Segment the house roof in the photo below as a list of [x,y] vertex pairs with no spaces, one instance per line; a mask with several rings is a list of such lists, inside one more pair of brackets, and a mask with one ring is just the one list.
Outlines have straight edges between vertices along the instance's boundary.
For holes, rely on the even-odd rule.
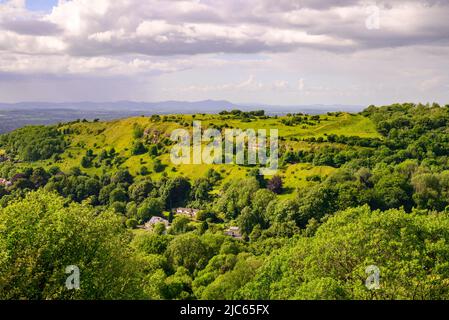
[[151,223],[152,222],[167,222],[169,221],[161,217],[155,216],[153,216],[150,220],[149,222]]

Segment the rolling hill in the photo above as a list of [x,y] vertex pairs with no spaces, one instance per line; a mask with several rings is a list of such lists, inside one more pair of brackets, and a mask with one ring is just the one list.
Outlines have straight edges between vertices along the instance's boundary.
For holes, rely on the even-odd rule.
[[[253,167],[246,166],[219,164],[211,165],[203,164],[173,165],[170,160],[170,146],[165,143],[174,129],[184,128],[191,131],[192,120],[201,121],[203,129],[214,127],[223,128],[256,129],[278,129],[281,149],[294,151],[315,149],[324,144],[307,141],[311,139],[324,139],[329,135],[355,136],[365,138],[380,138],[371,120],[361,115],[337,112],[319,116],[302,124],[294,125],[285,122],[290,116],[256,118],[249,120],[243,120],[238,117],[206,114],[188,115],[167,115],[157,120],[152,117],[146,117],[142,116],[110,121],[78,121],[59,125],[58,130],[64,133],[64,139],[67,144],[64,152],[56,159],[51,159],[21,164],[36,167],[42,166],[47,169],[55,165],[65,172],[76,166],[82,167],[81,162],[88,152],[92,152],[92,163],[82,169],[91,175],[96,174],[100,175],[106,172],[113,172],[121,168],[126,168],[134,175],[140,175],[142,168],[149,169],[149,175],[153,180],[157,180],[164,176],[176,176],[181,175],[193,180],[204,176],[207,171],[212,168],[224,176],[223,183],[233,179],[244,178]],[[330,166],[305,164],[283,165],[279,173],[285,177],[285,187],[290,193],[300,186],[306,186],[308,177],[317,175],[325,177],[335,169]],[[146,152],[137,155],[132,153],[133,145],[136,141],[141,141],[147,148],[151,145],[159,145],[159,151],[157,156],[153,156]],[[119,164],[106,164],[99,159],[102,152],[109,152],[113,148],[120,159]],[[160,172],[154,172],[153,167],[159,160],[165,168]],[[141,137],[135,138],[135,132],[138,127],[143,133]],[[349,147],[344,145],[332,144],[343,150]]]

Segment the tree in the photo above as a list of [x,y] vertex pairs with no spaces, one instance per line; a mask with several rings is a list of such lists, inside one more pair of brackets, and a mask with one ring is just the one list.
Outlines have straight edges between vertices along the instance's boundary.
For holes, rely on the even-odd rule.
[[259,189],[254,195],[251,206],[254,211],[262,218],[266,221],[268,221],[269,220],[267,216],[267,208],[269,207],[270,203],[276,201],[276,195],[272,192],[266,189]]
[[202,221],[198,228],[198,232],[201,234],[203,234],[209,229],[209,225],[207,221],[203,221],[203,223]]
[[200,203],[206,202],[210,200],[211,198],[210,192],[212,191],[213,187],[211,183],[206,179],[202,178],[203,179],[196,179],[192,187],[191,194],[191,199]]
[[216,212],[222,212],[225,214],[226,218],[230,220],[236,218],[241,211],[246,207],[251,205],[251,201],[254,195],[260,187],[258,181],[254,178],[248,178],[241,180],[235,180],[230,183],[225,184],[222,189],[221,195],[214,205]]
[[140,169],[140,175],[145,176],[146,176],[150,173],[149,169],[145,166],[142,166]]
[[4,196],[8,194],[7,190],[6,189],[3,185],[0,185],[0,199]]
[[190,233],[185,233],[187,234],[182,234],[173,239],[168,246],[166,254],[171,264],[176,268],[182,266],[186,268],[191,274],[196,269],[200,270],[206,265],[208,260],[210,257],[208,248],[201,240],[197,235]]
[[[144,297],[139,266],[128,246],[130,238],[128,232],[124,229],[120,220],[114,213],[106,212],[98,214],[91,207],[74,203],[66,204],[66,200],[56,195],[43,191],[39,191],[28,194],[25,199],[12,202],[5,208],[0,208],[0,224],[2,231],[0,235],[0,289],[0,299],[35,299],[39,300],[52,299],[137,299]],[[65,273],[67,266],[77,265],[81,274],[80,290],[67,290],[65,286],[66,279],[69,275]]]
[[158,156],[159,152],[158,151],[157,145],[151,144],[153,145],[150,145],[148,149],[148,154],[149,152],[150,157],[154,158],[154,157]]
[[[379,299],[445,299],[449,297],[449,288],[446,283],[449,276],[445,257],[449,252],[449,247],[445,244],[449,238],[449,221],[447,213],[431,214],[416,211],[408,214],[403,209],[393,209],[386,211],[371,211],[368,206],[345,210],[335,214],[320,226],[313,237],[302,236],[297,238],[294,245],[284,247],[272,253],[253,279],[240,290],[239,298],[250,299]],[[366,268],[373,265],[378,267],[380,272],[380,288],[376,290],[368,290],[364,284],[369,275]]]
[[109,184],[105,186],[99,191],[98,201],[99,199],[100,204],[105,205],[110,203],[110,196],[111,192],[117,187],[113,184]]
[[170,276],[165,279],[165,285],[163,289],[163,296],[167,299],[177,299],[188,300],[192,298],[191,292],[191,288],[192,278],[188,270],[184,267],[178,267],[175,274]]
[[245,235],[249,235],[252,231],[255,226],[260,222],[260,216],[257,215],[251,208],[247,207],[245,207],[240,214],[237,219],[240,229]]
[[147,254],[164,254],[167,248],[169,241],[167,237],[156,233],[142,233],[144,234],[139,234],[134,238],[133,243],[137,247],[139,251],[144,252]]
[[204,288],[201,294],[201,299],[208,299],[229,300],[238,299],[238,295],[239,289],[249,282],[255,275],[257,269],[261,266],[262,262],[261,260],[246,253],[242,253],[238,257],[231,271],[219,275],[209,284]]
[[133,144],[131,149],[132,155],[140,155],[146,153],[147,150],[145,146],[142,142],[138,141],[135,141]]
[[161,187],[160,192],[162,197],[165,201],[165,207],[168,209],[185,205],[186,202],[190,193],[191,187],[189,180],[183,177],[177,177],[175,178],[167,179]]
[[196,214],[196,218],[198,221],[207,222],[207,221],[215,223],[218,221],[218,218],[216,213],[210,210],[201,210]]
[[123,202],[116,201],[111,204],[111,208],[117,213],[124,214],[126,213],[126,204],[127,203]]
[[170,230],[169,230],[171,234],[180,234],[189,231],[189,225],[190,221],[189,218],[188,218],[184,216],[177,216],[173,221]]
[[99,157],[99,161],[103,161],[109,158],[109,156],[106,150],[102,150],[100,153]]
[[135,218],[131,218],[126,220],[126,226],[131,229],[135,229],[137,227],[138,223],[136,219]]
[[299,223],[303,221],[301,221],[299,205],[298,201],[295,201],[295,199],[284,199],[279,201],[275,200],[270,202],[267,206],[266,213],[266,220],[268,220],[270,224],[277,222],[283,222],[294,221],[295,223]]
[[53,166],[48,169],[48,173],[50,176],[54,176],[62,172],[60,168],[57,166]]
[[125,169],[122,169],[113,174],[111,178],[111,182],[115,184],[121,183],[128,184],[132,184],[133,182],[133,177],[129,172],[129,171]]
[[142,138],[143,134],[144,134],[144,130],[140,125],[136,124],[134,124],[133,129],[133,135],[134,139],[138,139]]
[[165,170],[165,167],[159,159],[155,159],[153,163],[153,171],[157,173],[161,172]]
[[57,130],[54,126],[27,126],[4,135],[0,136],[0,146],[7,151],[8,154],[17,155],[22,161],[34,161],[50,159],[54,155],[62,153],[65,149],[65,144],[63,134]]
[[407,178],[399,174],[391,174],[389,175],[383,174],[376,183],[374,189],[374,197],[375,195],[373,206],[375,208],[379,208],[385,210],[391,208],[398,208],[404,206],[408,210],[410,210],[413,204],[411,199],[412,195],[412,188]]
[[35,186],[29,179],[23,178],[17,178],[19,179],[15,179],[11,188],[13,190],[32,190],[36,187]]
[[162,214],[164,204],[162,200],[157,198],[147,198],[141,205],[138,209],[137,212],[137,219],[141,222],[143,223],[150,219],[153,216],[161,216]]
[[128,191],[129,197],[130,199],[139,203],[143,202],[150,194],[151,191],[153,190],[154,186],[151,180],[147,179],[133,183],[129,188]]
[[45,186],[48,181],[49,177],[50,178],[48,173],[41,167],[37,167],[39,168],[34,169],[31,175],[30,180],[33,184],[34,182],[35,187],[38,188]]
[[88,168],[92,166],[92,162],[90,158],[87,156],[83,156],[82,160],[81,158],[81,163],[80,163],[83,168]]
[[125,202],[129,199],[125,190],[121,188],[115,188],[110,194],[109,199],[109,203],[111,204],[115,202]]
[[157,235],[162,235],[166,233],[166,229],[167,229],[165,224],[163,223],[156,223],[153,227],[153,233]]
[[263,175],[260,174],[260,170],[256,168],[255,169],[251,169],[248,174],[249,177],[253,177],[254,178],[258,181],[260,189],[261,188],[265,188],[267,184],[265,180]]
[[419,208],[428,209],[443,210],[445,206],[444,200],[441,194],[441,187],[440,182],[438,176],[428,173],[423,174],[418,174],[413,176],[411,183],[414,189],[413,199]]
[[213,169],[208,169],[205,176],[208,181],[213,185],[214,185],[219,181],[222,179],[221,175],[216,171]]
[[268,181],[267,185],[267,189],[277,194],[278,194],[282,193],[283,185],[282,179],[281,177],[276,175],[272,179]]

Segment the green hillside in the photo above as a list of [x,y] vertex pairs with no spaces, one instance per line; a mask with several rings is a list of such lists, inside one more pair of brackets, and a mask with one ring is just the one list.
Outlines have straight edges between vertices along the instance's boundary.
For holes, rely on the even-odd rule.
[[[208,115],[168,115],[159,120],[152,119],[148,117],[137,117],[107,122],[79,122],[61,125],[57,129],[64,134],[64,139],[68,145],[57,161],[51,160],[37,161],[30,164],[34,167],[42,166],[47,169],[56,164],[62,171],[67,171],[73,167],[80,167],[89,174],[101,174],[107,172],[113,172],[121,168],[128,168],[133,175],[139,175],[142,167],[146,167],[150,170],[149,176],[156,181],[163,175],[172,176],[182,175],[193,180],[204,176],[207,171],[211,168],[221,173],[224,177],[223,182],[246,176],[251,168],[242,166],[218,165],[173,165],[170,160],[170,147],[163,147],[158,156],[154,157],[147,152],[140,155],[133,155],[132,148],[134,141],[142,141],[147,147],[154,142],[159,142],[170,137],[171,132],[175,129],[184,128],[191,131],[192,121],[201,121],[202,127],[206,129],[212,127],[250,129],[279,129],[280,145],[290,150],[309,150],[318,144],[302,140],[306,139],[324,137],[331,134],[369,138],[379,138],[380,136],[371,120],[361,115],[341,113],[319,116],[317,120],[311,120],[302,124],[288,125],[283,122],[293,117],[284,116],[275,118],[271,117],[266,119],[256,118],[249,121],[232,116]],[[291,191],[298,187],[304,187],[307,183],[306,178],[316,174],[326,176],[334,170],[330,167],[309,165],[291,166],[286,165],[281,168],[280,174],[285,176],[285,183],[286,189]],[[101,164],[96,165],[99,156],[103,150],[108,151],[114,148],[119,157],[123,157],[123,162],[118,166],[105,166]],[[82,168],[81,161],[89,149],[93,151],[95,157],[93,165]],[[165,166],[164,172],[155,172],[151,169],[157,159]],[[140,139],[133,137],[136,126],[144,133]]]
[[[218,115],[176,115],[141,117],[105,122],[78,121],[52,126],[25,127],[0,136],[0,299],[215,299],[219,300],[244,299],[346,299],[449,299],[449,106],[427,105],[406,103],[380,107],[371,106],[359,114],[336,113],[318,116],[296,114],[270,118],[262,112],[223,112]],[[279,170],[275,176],[259,176],[259,166],[231,165],[173,165],[170,160],[170,151],[173,145],[169,138],[174,129],[192,130],[192,120],[202,121],[202,128],[279,129]],[[69,291],[65,286],[67,265],[81,269],[81,289]],[[380,277],[372,282],[372,271]]]

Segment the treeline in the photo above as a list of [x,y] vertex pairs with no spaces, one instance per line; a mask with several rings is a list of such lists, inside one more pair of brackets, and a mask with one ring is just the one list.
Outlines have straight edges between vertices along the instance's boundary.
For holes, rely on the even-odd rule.
[[356,148],[346,149],[331,145],[325,145],[323,146],[313,147],[309,150],[299,150],[297,151],[289,150],[282,153],[281,164],[284,165],[299,163],[311,163],[317,166],[329,166],[337,168],[354,159],[368,158],[373,154],[373,150],[367,149],[354,149]]
[[[421,161],[425,160],[445,157],[449,155],[449,134],[446,129],[449,123],[449,106],[442,107],[437,104],[430,105],[414,104],[406,103],[408,104],[396,104],[379,108],[371,106],[361,113],[371,118],[375,123],[378,131],[387,138],[386,143],[386,150],[390,153],[394,153],[395,159],[390,159],[397,162],[403,160],[413,158]],[[390,157],[385,160],[389,161]]]
[[224,111],[219,112],[219,115],[224,116],[234,116],[237,118],[246,118],[257,117],[261,117],[265,116],[265,111],[263,110],[247,111],[243,111],[236,109],[229,111],[224,110]]
[[47,171],[42,168],[26,168],[17,170],[11,165],[1,167],[0,174],[9,179],[12,184],[6,188],[0,186],[1,195],[0,204],[6,206],[8,202],[20,197],[28,191],[36,190],[40,188],[55,192],[71,201],[80,202],[86,201],[93,206],[111,207],[115,212],[122,214],[127,218],[134,220],[138,223],[143,223],[153,216],[162,214],[162,210],[167,210],[179,206],[185,206],[190,200],[200,207],[202,199],[210,199],[209,193],[220,177],[215,171],[210,171],[204,179],[197,180],[192,185],[189,180],[183,177],[167,178],[154,182],[149,178],[137,180],[126,170],[119,170],[112,174],[89,176],[76,166],[64,174],[58,167],[52,167]]
[[281,123],[282,123],[287,126],[306,125],[315,125],[316,123],[320,123],[320,116],[318,115],[312,115],[312,116],[301,114],[303,113],[292,114],[288,113],[285,118],[281,119]]
[[35,161],[48,159],[63,152],[66,146],[63,136],[55,127],[48,126],[28,126],[0,136],[0,148],[5,149],[8,154],[23,161]]
[[[292,237],[273,233],[269,238],[255,237],[245,243],[233,239],[212,228],[204,230],[201,225],[169,234],[158,229],[132,237],[114,213],[109,211],[99,212],[87,204],[68,203],[65,198],[41,190],[29,194],[23,199],[11,203],[5,208],[0,208],[0,253],[0,299],[263,299],[449,299],[447,258],[449,251],[449,218],[447,213],[429,213],[425,211],[415,211],[411,214],[399,209],[384,211],[371,211],[367,206],[345,210],[323,220],[322,224],[311,223]],[[82,285],[79,290],[65,290],[66,268],[69,264],[79,267]],[[367,266],[376,266],[380,273],[380,288],[374,291],[366,289],[365,283]]]

